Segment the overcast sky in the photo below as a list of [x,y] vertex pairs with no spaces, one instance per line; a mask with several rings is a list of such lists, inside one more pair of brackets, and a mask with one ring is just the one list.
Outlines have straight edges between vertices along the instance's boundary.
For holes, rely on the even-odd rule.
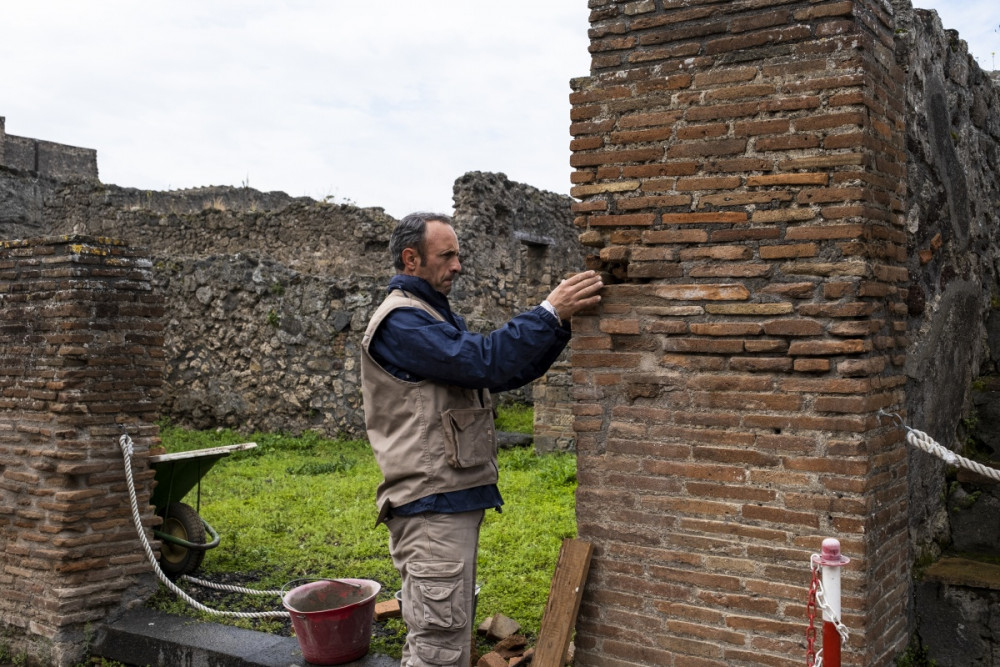
[[[116,185],[161,190],[210,185],[239,185],[383,208],[397,218],[412,210],[451,211],[453,180],[467,171],[503,172],[514,180],[564,194],[569,191],[569,79],[589,74],[588,0],[381,0],[377,2],[334,0],[174,0],[156,3],[127,0],[25,0],[4,2],[0,15],[0,109],[8,133],[97,149],[100,180]],[[946,28],[957,28],[984,69],[994,69],[994,51],[1000,51],[1000,13],[995,0],[923,0],[916,5],[939,10]]]

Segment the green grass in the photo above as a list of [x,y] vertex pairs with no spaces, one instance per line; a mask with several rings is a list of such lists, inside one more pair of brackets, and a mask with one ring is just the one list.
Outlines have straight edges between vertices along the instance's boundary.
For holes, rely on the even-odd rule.
[[498,406],[497,410],[496,429],[502,431],[531,434],[533,433],[533,409],[529,406],[518,404],[505,404]]
[[[200,515],[223,536],[220,546],[207,552],[199,574],[211,579],[213,574],[238,573],[255,575],[253,588],[278,589],[296,579],[314,577],[374,579],[383,585],[379,600],[389,599],[401,585],[388,553],[388,530],[376,525],[375,489],[382,478],[366,441],[329,440],[310,432],[298,437],[259,433],[247,436],[226,430],[206,432],[189,431],[164,425],[161,432],[164,446],[172,453],[246,441],[258,442],[258,448],[223,458],[202,479]],[[574,509],[576,463],[573,454],[536,455],[531,448],[516,448],[500,451],[500,487],[506,503],[502,513],[487,512],[481,537],[478,579],[482,585],[475,623],[501,612],[519,622],[528,638],[536,638],[562,539],[576,536]],[[167,611],[265,631],[279,631],[280,621],[228,619],[195,611],[162,586],[149,604]],[[377,632],[371,650],[399,657],[405,630],[401,621],[391,620]],[[281,608],[274,597],[234,596],[220,607],[247,611]],[[198,600],[201,590],[191,586],[188,592]],[[197,502],[193,491],[185,501],[194,506]]]

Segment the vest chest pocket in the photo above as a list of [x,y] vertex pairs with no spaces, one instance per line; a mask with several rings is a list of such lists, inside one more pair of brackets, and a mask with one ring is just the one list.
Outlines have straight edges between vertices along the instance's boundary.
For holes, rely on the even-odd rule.
[[494,430],[493,411],[489,408],[466,408],[443,411],[442,416],[445,438],[445,451],[448,464],[455,468],[469,468],[483,465],[492,461],[494,454]]

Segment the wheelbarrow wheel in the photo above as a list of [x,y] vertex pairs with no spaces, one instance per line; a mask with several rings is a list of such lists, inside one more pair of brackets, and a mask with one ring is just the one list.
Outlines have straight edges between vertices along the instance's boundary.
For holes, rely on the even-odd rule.
[[[206,544],[206,533],[204,525],[198,513],[190,506],[181,502],[174,502],[169,505],[160,531],[195,544]],[[173,578],[192,572],[201,565],[205,551],[185,547],[163,540],[161,544],[160,566],[164,573]]]

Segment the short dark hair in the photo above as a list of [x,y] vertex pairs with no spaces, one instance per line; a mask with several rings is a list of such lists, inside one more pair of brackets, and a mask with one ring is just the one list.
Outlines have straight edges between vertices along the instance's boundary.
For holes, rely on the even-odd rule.
[[417,212],[406,215],[399,221],[391,234],[389,248],[395,269],[401,273],[405,268],[402,257],[402,252],[407,248],[415,248],[423,258],[425,251],[426,226],[428,222],[437,221],[452,225],[452,218],[445,214],[425,212]]

